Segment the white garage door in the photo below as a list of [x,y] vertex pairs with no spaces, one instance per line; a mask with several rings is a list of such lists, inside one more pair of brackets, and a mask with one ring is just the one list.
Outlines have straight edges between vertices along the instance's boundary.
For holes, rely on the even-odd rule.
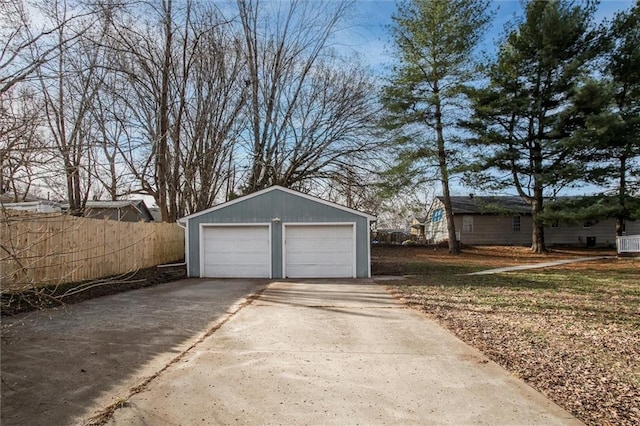
[[290,225],[285,227],[285,277],[295,278],[355,277],[354,229],[353,225]]
[[269,226],[204,226],[202,230],[202,252],[201,259],[202,263],[202,277],[270,278],[271,270],[271,259]]

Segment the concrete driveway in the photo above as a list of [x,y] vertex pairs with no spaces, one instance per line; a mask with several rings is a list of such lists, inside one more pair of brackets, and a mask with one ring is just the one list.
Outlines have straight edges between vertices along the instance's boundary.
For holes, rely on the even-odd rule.
[[83,419],[128,395],[131,388],[139,385],[162,369],[175,358],[239,309],[249,296],[264,288],[267,282],[263,280],[186,280],[90,300],[61,309],[52,309],[2,318],[1,352],[1,426],[18,425],[63,425],[81,423]]
[[[523,424],[555,425],[581,424],[562,409],[419,313],[400,305],[380,286],[368,280],[273,282],[263,291],[265,282],[234,280],[188,280],[93,300],[68,307],[66,311],[47,311],[3,320],[2,346],[2,425],[80,424],[109,405],[120,402],[109,423],[116,425],[269,424]],[[259,296],[249,304],[246,298],[253,294]]]
[[218,330],[195,347],[183,358],[161,374],[113,414],[111,425],[276,424],[413,424],[569,425],[582,424],[546,398],[422,315],[397,303],[383,288],[368,280],[273,282],[256,300],[243,308]]

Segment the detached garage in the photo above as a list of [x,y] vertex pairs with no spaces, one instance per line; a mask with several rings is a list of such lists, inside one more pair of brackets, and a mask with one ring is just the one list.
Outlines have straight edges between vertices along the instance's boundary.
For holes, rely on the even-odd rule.
[[248,278],[359,278],[370,277],[370,252],[369,229],[374,216],[282,187],[275,186],[179,219],[178,223],[185,227],[185,247],[188,274],[192,277]]

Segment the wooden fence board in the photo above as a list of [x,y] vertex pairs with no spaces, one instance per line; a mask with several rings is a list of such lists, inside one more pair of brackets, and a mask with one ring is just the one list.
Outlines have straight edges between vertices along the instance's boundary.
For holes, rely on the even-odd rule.
[[0,217],[0,283],[3,291],[14,291],[27,288],[94,279],[131,272],[136,270],[161,264],[175,262],[184,258],[184,230],[176,224],[119,222],[103,219],[80,218],[62,215],[9,214],[4,211]]

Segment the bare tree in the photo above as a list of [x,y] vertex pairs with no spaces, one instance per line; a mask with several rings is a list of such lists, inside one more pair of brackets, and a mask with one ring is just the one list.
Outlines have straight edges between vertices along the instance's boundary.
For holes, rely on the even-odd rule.
[[347,185],[347,204],[356,206],[363,198],[363,177],[371,173],[365,166],[375,152],[376,92],[371,76],[358,65],[347,63],[331,50],[331,39],[349,3],[294,1],[284,4],[237,1],[239,17],[225,17],[215,5],[165,0],[159,3],[106,4],[92,13],[58,0],[42,11],[43,21],[51,31],[27,48],[33,57],[45,58],[33,69],[43,106],[44,129],[50,142],[47,152],[56,152],[56,159],[39,168],[47,185],[64,188],[59,194],[69,200],[71,213],[80,214],[89,196],[98,194],[114,200],[126,194],[136,193],[154,196],[164,221],[173,221],[185,214],[209,207],[234,195],[238,190],[249,191],[276,184],[319,193],[331,185]]
[[13,201],[17,202],[25,199],[36,176],[38,166],[50,159],[49,154],[45,148],[40,130],[42,118],[41,105],[33,89],[16,87],[5,92],[0,98],[0,194],[9,192],[13,193]]
[[[126,121],[130,126],[127,141],[118,148],[126,164],[138,183],[141,192],[153,196],[160,208],[163,222],[177,219],[177,204],[175,198],[177,176],[171,176],[174,170],[171,164],[175,162],[175,151],[172,152],[171,139],[180,136],[180,120],[182,116],[185,91],[180,89],[184,82],[185,67],[181,67],[181,60],[189,53],[184,50],[182,56],[175,44],[175,34],[178,30],[175,19],[177,14],[171,0],[165,0],[159,5],[135,5],[118,21],[113,23],[114,35],[110,41],[111,48],[119,54],[118,71],[126,76],[131,91],[120,98],[125,110],[133,117]],[[184,27],[188,28],[190,21],[191,1],[186,6],[182,19]],[[171,105],[177,105],[179,112],[175,118],[178,122],[172,122]],[[158,35],[158,23],[161,29]]]
[[129,129],[126,118],[127,112],[126,104],[120,102],[121,91],[125,90],[118,73],[111,73],[106,76],[102,90],[96,98],[91,112],[94,125],[94,130],[90,152],[92,159],[91,173],[99,187],[93,190],[100,194],[105,194],[111,200],[118,200],[121,196],[129,194],[133,191],[133,180],[130,173],[121,157],[121,145],[125,143]]
[[[139,191],[153,196],[158,204],[164,221],[173,221],[187,212],[212,205],[230,176],[228,170],[232,164],[231,135],[237,131],[236,120],[245,98],[246,87],[242,70],[243,66],[240,45],[233,33],[225,31],[227,23],[215,8],[188,2],[177,6],[168,0],[157,7],[150,7],[131,11],[128,20],[113,26],[117,33],[113,41],[113,47],[120,55],[119,70],[126,75],[130,89],[128,96],[121,99],[131,117],[129,130],[119,150],[130,171],[139,183]],[[161,24],[162,32],[158,34],[157,23]]]
[[241,41],[231,32],[217,28],[202,35],[200,42],[190,81],[190,89],[193,94],[193,99],[186,111],[183,142],[181,149],[183,153],[181,166],[184,172],[182,191],[182,211],[193,212],[205,209],[227,199],[233,191],[235,162],[234,154],[235,142],[242,128],[241,112],[246,103],[248,89],[245,80],[244,70],[246,63]]
[[58,3],[42,2],[27,3],[20,0],[9,0],[0,2],[0,94],[2,98],[2,128],[0,136],[1,144],[2,176],[1,180],[2,192],[10,189],[19,197],[26,197],[34,184],[40,184],[53,177],[47,174],[52,164],[52,147],[45,146],[41,119],[44,106],[40,91],[35,89],[34,83],[41,80],[44,75],[43,67],[52,65],[55,60],[60,60],[60,55],[75,45],[89,27],[88,19],[94,13],[86,9],[79,7],[62,11]]
[[243,192],[251,192],[276,184],[301,189],[312,180],[335,175],[344,165],[343,161],[348,155],[366,149],[365,131],[370,128],[375,109],[370,94],[374,92],[370,79],[361,69],[347,67],[338,67],[334,52],[330,48],[331,38],[348,9],[349,2],[318,2],[294,1],[269,5],[271,9],[259,6],[259,1],[239,0],[238,4],[246,48],[250,92],[247,113],[249,124],[247,135],[247,149],[250,153],[247,177]]
[[[65,15],[63,19],[52,21],[41,21],[36,25],[32,16],[32,12],[37,12],[39,4],[31,5],[31,12],[29,5],[24,0],[2,0],[0,4],[0,44],[0,94],[4,94],[16,85],[32,77],[37,69],[55,58],[65,46],[71,45],[82,35],[82,31],[62,31],[63,29],[93,13],[79,8],[72,13]],[[42,5],[42,10],[47,10],[49,3]]]
[[[314,191],[322,195],[322,198],[345,206],[357,210],[373,213],[377,213],[384,203],[384,200],[376,183],[378,179],[378,175],[375,171],[364,168],[356,164],[352,163],[343,169],[342,174],[337,174],[332,178],[324,180],[318,185],[322,187]],[[376,164],[375,159],[372,164]]]
[[[101,46],[107,34],[108,27],[104,25],[97,25],[99,15],[88,15],[84,18],[74,20],[74,25],[63,25],[75,11],[68,8],[66,2],[52,2],[45,16],[57,28],[55,32],[57,39],[55,44],[57,51],[55,59],[41,65],[37,70],[41,91],[44,101],[44,111],[47,128],[63,170],[64,181],[70,214],[82,215],[91,187],[90,164],[91,160],[90,151],[93,125],[91,111],[104,77],[105,69],[101,66],[104,50]],[[69,33],[82,34],[72,46],[62,42],[70,38]],[[47,45],[40,48],[47,49]]]
[[332,179],[340,179],[353,182],[353,176],[358,173],[357,163],[366,163],[365,159],[375,150],[373,127],[375,115],[375,90],[366,73],[359,69],[346,70],[340,69],[334,65],[317,64],[302,87],[294,89],[297,99],[294,105],[289,105],[285,121],[274,123],[278,128],[278,135],[269,144],[262,157],[264,163],[259,167],[261,179],[257,181],[261,188],[275,184],[302,189],[313,180]]
[[136,192],[145,192],[135,174],[129,166],[135,163],[131,158],[140,154],[142,142],[138,141],[140,124],[133,113],[136,107],[130,98],[132,78],[121,65],[131,53],[121,50],[122,45],[119,40],[120,35],[115,29],[132,16],[129,11],[122,7],[104,9],[99,24],[104,26],[103,35],[94,41],[102,51],[100,66],[103,70],[98,87],[98,93],[94,98],[90,110],[92,126],[90,152],[92,166],[90,172],[95,182],[93,193],[101,198],[107,196],[111,201]]

